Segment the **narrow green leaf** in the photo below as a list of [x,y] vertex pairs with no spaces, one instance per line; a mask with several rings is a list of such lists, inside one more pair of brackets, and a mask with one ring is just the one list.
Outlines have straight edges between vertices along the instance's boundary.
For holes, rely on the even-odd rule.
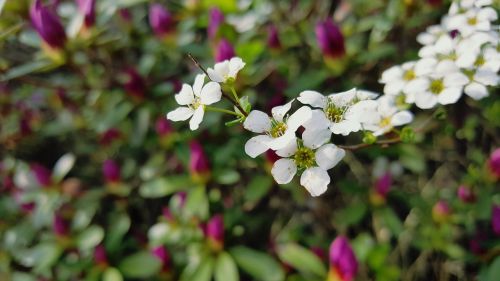
[[115,267],[108,267],[104,272],[102,277],[102,281],[123,281],[123,277],[118,269],[114,268]]
[[104,233],[103,229],[99,226],[95,225],[93,225],[78,235],[76,242],[80,250],[86,250],[91,249],[98,245],[102,241],[104,237]]
[[242,246],[237,247],[233,248],[229,251],[232,256],[238,265],[243,270],[253,277],[258,280],[267,281],[280,281],[284,280],[285,276],[284,271],[281,265],[274,258],[267,254]]
[[50,67],[54,66],[53,62],[49,60],[35,60],[22,65],[11,68],[5,75],[1,76],[0,75],[0,80],[1,82],[9,80],[23,76],[28,74],[31,73],[43,70]]
[[61,181],[73,167],[76,160],[75,156],[71,153],[66,153],[68,154],[63,155],[56,163],[53,169],[53,176],[52,174],[53,179],[57,182]]
[[215,266],[215,271],[214,273],[215,281],[239,281],[239,277],[238,270],[234,261],[232,257],[226,252],[221,252],[217,258]]
[[131,278],[146,278],[151,277],[158,273],[161,268],[161,261],[148,252],[143,252],[139,252],[135,254],[131,255],[127,257],[119,264],[118,268],[122,273],[124,277]]
[[277,253],[281,260],[289,264],[299,271],[307,274],[311,273],[320,277],[325,278],[327,272],[325,267],[322,261],[313,253],[307,249],[297,244],[293,243],[287,243],[289,244],[279,245],[277,249]]
[[148,198],[160,198],[174,193],[178,191],[186,188],[192,186],[191,180],[186,176],[171,176],[167,178],[166,177],[158,178],[148,182],[146,182],[140,186],[139,190],[139,194],[143,197]]

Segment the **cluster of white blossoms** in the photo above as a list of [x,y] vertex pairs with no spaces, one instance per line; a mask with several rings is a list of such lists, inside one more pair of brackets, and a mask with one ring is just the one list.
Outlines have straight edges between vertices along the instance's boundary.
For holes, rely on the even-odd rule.
[[[373,143],[377,137],[392,133],[402,138],[403,134],[396,129],[413,121],[413,114],[407,110],[407,104],[416,104],[419,108],[426,109],[442,104],[455,103],[464,92],[475,100],[489,95],[486,86],[497,85],[500,65],[498,27],[491,23],[498,18],[495,10],[489,7],[491,0],[461,0],[454,3],[440,25],[432,26],[416,39],[425,46],[419,52],[420,60],[393,67],[383,73],[380,82],[385,84],[383,96],[367,91],[354,89],[344,92],[326,95],[310,90],[302,91],[297,98],[283,105],[272,108],[270,115],[258,110],[244,112],[233,86],[239,72],[245,65],[241,58],[236,57],[216,64],[206,71],[211,81],[205,84],[206,75],[197,75],[193,86],[185,84],[175,98],[180,107],[167,114],[167,118],[174,121],[189,120],[191,130],[197,130],[206,110],[220,111],[239,116],[236,121],[243,122],[244,128],[257,134],[245,143],[245,152],[252,158],[272,149],[281,158],[274,163],[271,172],[278,185],[290,183],[296,175],[300,175],[300,183],[313,196],[319,196],[326,191],[331,180],[328,171],[338,164],[346,154],[345,150],[331,142],[333,135],[347,136],[353,133],[361,132],[372,137],[368,143]],[[231,88],[234,98],[235,112],[208,106],[221,100],[223,83]],[[291,113],[294,104],[297,109]]]
[[491,6],[493,0],[460,0],[452,3],[448,13],[443,17],[441,24],[428,27],[426,31],[417,37],[417,41],[423,45],[419,52],[419,60],[405,63],[399,66],[391,67],[383,73],[380,82],[385,84],[384,94],[396,97],[398,104],[413,104],[422,109],[430,109],[439,104],[443,105],[456,103],[464,93],[473,99],[478,100],[488,96],[488,86],[496,86],[499,82],[498,71],[500,67],[499,38],[498,34],[499,26],[494,24],[498,17],[496,11]]

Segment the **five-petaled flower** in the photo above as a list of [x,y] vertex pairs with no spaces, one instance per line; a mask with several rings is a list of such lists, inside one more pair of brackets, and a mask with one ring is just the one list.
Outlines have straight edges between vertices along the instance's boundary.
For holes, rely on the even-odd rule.
[[225,60],[214,65],[214,68],[208,68],[207,71],[210,79],[215,82],[222,83],[233,83],[235,80],[239,71],[246,65],[240,57],[234,57],[229,60]]

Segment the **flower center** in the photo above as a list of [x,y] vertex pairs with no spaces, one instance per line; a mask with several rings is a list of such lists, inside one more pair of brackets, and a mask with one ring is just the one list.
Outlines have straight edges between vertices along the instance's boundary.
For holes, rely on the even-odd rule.
[[191,105],[193,108],[194,109],[196,110],[201,104],[202,106],[201,101],[202,100],[198,97],[195,97],[195,98],[192,104]]
[[406,71],[405,71],[403,75],[403,79],[407,81],[413,80],[416,76],[414,71],[412,70],[408,70]]
[[486,62],[483,56],[481,54],[480,57],[479,55],[474,63],[474,66],[479,67],[483,66],[485,63]]
[[336,123],[340,122],[344,119],[344,115],[346,108],[347,107],[337,107],[333,102],[329,101],[326,108],[325,112],[326,116],[331,122]]
[[473,26],[477,24],[477,18],[475,17],[470,17],[472,18],[468,18],[467,22],[468,24]]
[[286,123],[273,120],[271,124],[272,126],[270,131],[270,135],[274,138],[279,138],[277,137],[283,136],[287,129],[287,127]]
[[437,80],[432,80],[429,88],[430,92],[437,95],[438,94],[440,94],[444,89],[444,85],[442,79],[435,79]]
[[315,165],[316,164],[315,159],[315,154],[313,150],[309,148],[305,147],[300,147],[295,153],[293,159],[295,163],[299,169],[306,169],[311,167]]
[[387,118],[384,118],[381,120],[379,125],[383,128],[391,126],[391,118],[389,117],[385,117]]
[[397,95],[395,99],[395,103],[398,108],[403,108],[407,107],[406,98],[406,97],[402,92],[401,94]]

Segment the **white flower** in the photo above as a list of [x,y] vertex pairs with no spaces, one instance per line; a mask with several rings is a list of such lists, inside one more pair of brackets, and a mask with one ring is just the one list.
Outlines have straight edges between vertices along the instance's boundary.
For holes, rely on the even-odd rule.
[[440,25],[433,25],[428,27],[427,27],[425,32],[420,33],[417,37],[417,41],[421,44],[425,46],[426,45],[431,45],[435,43],[439,38],[442,34],[446,34],[449,32]]
[[445,23],[448,30],[458,30],[462,36],[466,37],[478,31],[491,31],[491,22],[495,21],[498,17],[496,12],[493,8],[489,7],[483,8],[473,8],[469,9],[463,13],[453,15],[449,17]]
[[240,57],[234,57],[229,60],[227,60],[215,64],[213,69],[208,67],[207,71],[209,78],[213,81],[221,83],[225,83],[230,81],[234,81],[236,78],[238,73],[245,65],[245,64]]
[[357,132],[362,128],[360,123],[363,117],[363,113],[369,104],[374,101],[368,100],[361,100],[365,94],[362,90],[359,94],[355,88],[345,92],[325,96],[315,91],[305,91],[301,92],[298,100],[304,104],[308,104],[316,108],[322,108],[319,110],[313,110],[311,120],[304,125],[305,129],[302,137],[309,140],[314,139],[315,146],[323,144],[329,138],[331,133],[336,134],[340,134],[345,136],[352,132]]
[[318,196],[324,193],[327,189],[330,179],[327,171],[339,163],[345,155],[345,151],[330,143],[319,147],[316,151],[309,143],[305,141],[298,146],[296,142],[290,143],[287,148],[280,151],[278,155],[285,158],[280,159],[275,162],[271,171],[274,178],[278,184],[286,184],[290,182],[298,171],[303,171],[300,180],[300,184],[305,187],[312,196]]
[[467,76],[463,74],[453,62],[448,59],[437,64],[435,71],[431,73],[427,76],[423,76],[412,81],[408,85],[408,90],[414,96],[416,105],[422,109],[428,109],[433,107],[438,103],[442,105],[456,103],[462,94],[463,86],[469,82]]
[[394,66],[384,71],[381,78],[378,82],[385,84],[384,89],[384,93],[388,95],[394,95],[394,96],[407,92],[405,89],[409,82],[417,78],[417,73],[415,69],[416,62],[408,62],[398,66]]
[[470,74],[469,78],[469,82],[464,89],[464,93],[473,99],[478,100],[488,96],[488,90],[486,86],[494,86],[498,85],[499,81],[499,77],[496,72],[486,69],[480,69]]
[[204,113],[205,105],[209,105],[220,101],[222,94],[221,89],[219,84],[215,82],[210,82],[204,85],[203,86],[206,75],[200,74],[196,76],[194,84],[192,87],[187,84],[183,84],[181,91],[174,96],[178,104],[182,106],[172,111],[167,114],[167,119],[174,121],[184,121],[191,118],[189,122],[191,130],[196,130],[203,119]]
[[462,0],[460,1],[453,1],[452,5],[450,7],[448,14],[453,15],[458,13],[462,10],[459,9],[463,9],[467,10],[475,7],[478,8],[485,6],[488,6],[492,4],[492,0]]
[[270,117],[264,112],[256,110],[251,111],[244,122],[244,128],[255,133],[259,133],[262,134],[249,139],[245,145],[245,152],[251,157],[256,157],[269,149],[278,150],[285,148],[290,142],[295,142],[295,134],[296,130],[311,118],[311,109],[306,106],[301,107],[289,117],[285,117],[286,113],[290,110],[293,100],[282,106],[277,106],[272,109],[272,117]]
[[384,134],[390,131],[395,127],[403,125],[410,123],[413,119],[413,114],[406,110],[400,111],[396,105],[394,96],[388,96],[386,95],[379,98],[376,102],[376,106],[373,111],[369,112],[371,113],[367,121],[362,124],[364,129],[372,131],[375,136],[379,136]]

